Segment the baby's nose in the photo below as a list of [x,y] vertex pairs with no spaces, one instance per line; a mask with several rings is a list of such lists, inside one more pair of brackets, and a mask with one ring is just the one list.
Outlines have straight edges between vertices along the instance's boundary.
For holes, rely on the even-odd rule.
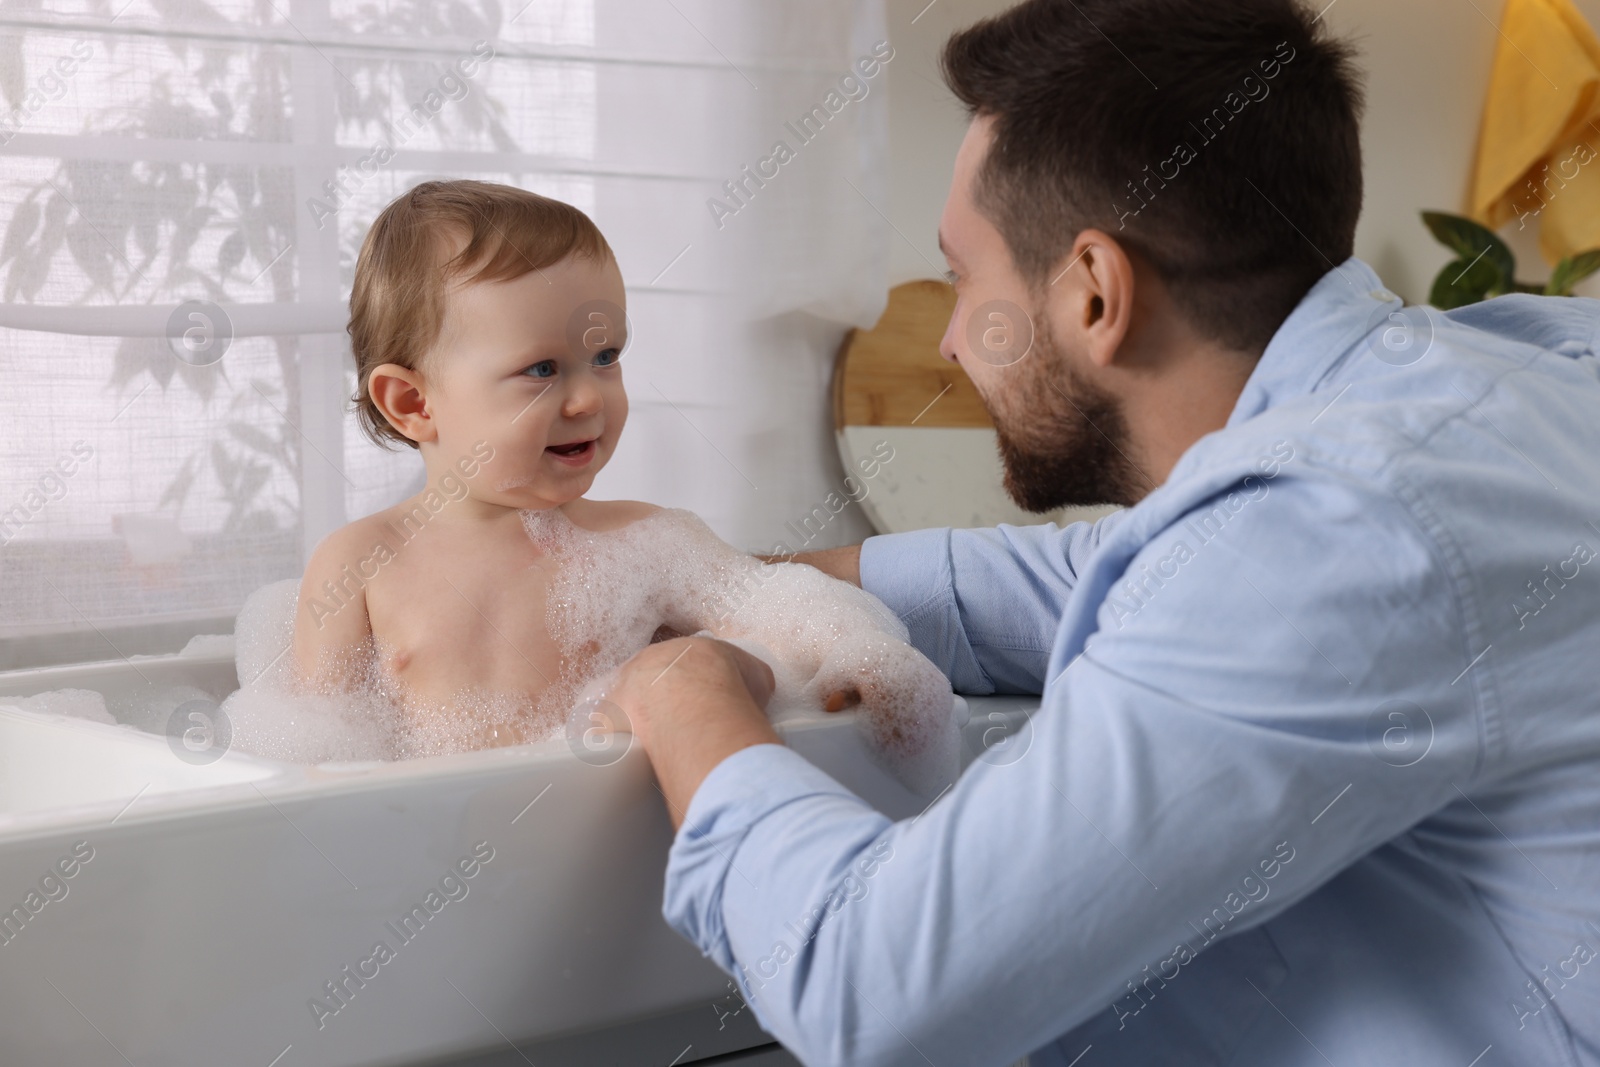
[[602,404],[601,393],[590,381],[579,381],[574,383],[567,389],[562,407],[563,414],[570,416],[588,414],[598,411]]

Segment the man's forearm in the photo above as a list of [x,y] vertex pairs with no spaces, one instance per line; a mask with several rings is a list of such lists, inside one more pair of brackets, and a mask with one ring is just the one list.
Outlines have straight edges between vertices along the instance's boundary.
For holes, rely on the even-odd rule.
[[847,546],[789,555],[762,555],[757,557],[768,563],[785,562],[795,562],[810,565],[835,578],[849,582],[859,587],[861,583],[859,565],[861,545]]

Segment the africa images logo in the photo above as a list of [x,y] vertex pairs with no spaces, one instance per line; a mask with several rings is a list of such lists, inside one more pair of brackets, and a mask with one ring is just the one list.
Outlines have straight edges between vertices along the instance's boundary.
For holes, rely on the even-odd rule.
[[829,90],[822,100],[794,120],[785,122],[783,128],[795,138],[796,146],[781,138],[775,141],[768,155],[758,160],[753,169],[749,164],[744,165],[736,177],[724,182],[722,188],[726,201],[717,197],[709,197],[705,202],[718,231],[724,227],[726,218],[738,214],[754,197],[756,193],[779,176],[782,167],[798,157],[798,151],[819,137],[828,124],[845,110],[849,103],[864,100],[870,92],[870,81],[894,58],[895,52],[887,41],[878,41],[869,55],[859,57],[851,69],[837,80],[836,87]]
[[344,968],[322,985],[325,998],[311,997],[307,1003],[320,1031],[329,1020],[350,1005],[357,993],[382,973],[381,969],[397,958],[400,949],[417,938],[425,927],[451,903],[465,900],[470,891],[469,883],[495,856],[495,850],[486,840],[474,845],[471,854],[462,857],[439,878],[436,887],[430,887],[422,900],[396,919],[384,923],[384,928],[396,939],[393,948],[386,937],[376,941],[369,955]]

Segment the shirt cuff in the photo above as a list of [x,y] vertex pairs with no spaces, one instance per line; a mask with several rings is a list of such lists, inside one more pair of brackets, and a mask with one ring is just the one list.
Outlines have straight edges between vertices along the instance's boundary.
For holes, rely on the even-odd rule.
[[668,855],[662,913],[668,924],[731,976],[735,966],[722,912],[724,882],[734,866],[738,850],[750,828],[781,807],[804,798],[819,795],[837,795],[857,800],[854,794],[797,753],[782,744],[768,743],[749,746],[727,757],[705,777],[693,797]]

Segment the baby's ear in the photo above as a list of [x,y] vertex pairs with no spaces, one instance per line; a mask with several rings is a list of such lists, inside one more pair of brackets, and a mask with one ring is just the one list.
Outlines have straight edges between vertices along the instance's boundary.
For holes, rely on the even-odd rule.
[[428,411],[425,382],[420,373],[389,362],[374,368],[368,376],[367,389],[375,407],[396,430],[411,440],[418,442],[431,442],[437,438],[437,430]]

